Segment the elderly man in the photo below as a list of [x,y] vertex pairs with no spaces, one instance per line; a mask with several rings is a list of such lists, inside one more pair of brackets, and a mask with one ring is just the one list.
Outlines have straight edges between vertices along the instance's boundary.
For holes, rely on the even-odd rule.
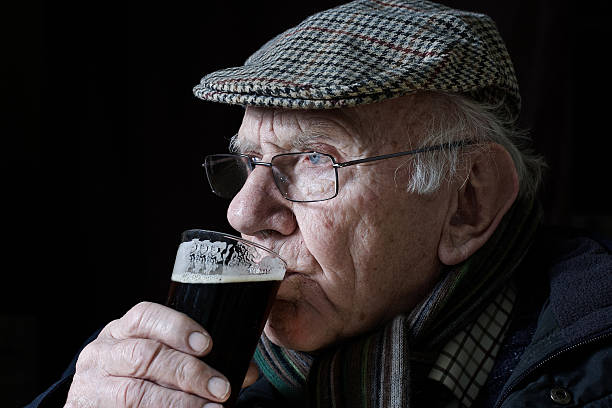
[[[244,119],[231,144],[232,155],[209,155],[205,165],[213,191],[231,200],[227,215],[230,223],[240,234],[277,252],[288,263],[288,273],[281,286],[238,403],[238,407],[511,407],[565,405],[612,406],[609,345],[612,316],[610,301],[612,258],[609,249],[588,238],[556,237],[539,229],[540,210],[535,198],[543,163],[528,150],[524,136],[512,128],[521,106],[511,61],[492,21],[484,15],[467,13],[424,1],[358,0],[313,16],[267,43],[241,66],[206,75],[193,91],[201,99],[246,106]],[[229,397],[229,386],[223,375],[197,358],[208,354],[215,341],[196,322],[162,305],[140,304],[106,327],[86,346],[65,378],[34,403],[72,407],[218,407]]]

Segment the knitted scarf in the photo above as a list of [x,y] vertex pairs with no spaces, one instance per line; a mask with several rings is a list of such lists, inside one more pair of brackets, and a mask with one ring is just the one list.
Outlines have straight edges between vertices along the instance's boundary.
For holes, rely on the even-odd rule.
[[344,343],[316,354],[305,353],[277,347],[263,335],[255,353],[255,360],[262,373],[285,397],[294,407],[302,406],[343,408],[364,407],[410,407],[411,366],[421,364],[425,356],[434,354],[462,327],[477,317],[488,304],[505,286],[529,248],[541,217],[541,211],[534,201],[517,201],[503,218],[495,232],[486,244],[466,261],[453,267],[448,267],[442,273],[442,277],[427,297],[408,314],[398,316],[376,331],[350,340]]

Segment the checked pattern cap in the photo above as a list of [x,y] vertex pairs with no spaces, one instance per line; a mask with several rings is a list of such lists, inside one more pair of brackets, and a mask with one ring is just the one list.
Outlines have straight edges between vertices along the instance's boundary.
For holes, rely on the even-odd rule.
[[432,2],[415,0],[357,0],[314,15],[269,41],[249,58],[243,66],[224,69],[206,75],[194,89],[194,95],[205,100],[233,104],[302,109],[324,109],[360,105],[421,91],[441,91],[466,94],[479,101],[499,105],[498,112],[509,119],[515,119],[520,109],[520,97],[511,59],[493,21],[486,15],[452,9]]

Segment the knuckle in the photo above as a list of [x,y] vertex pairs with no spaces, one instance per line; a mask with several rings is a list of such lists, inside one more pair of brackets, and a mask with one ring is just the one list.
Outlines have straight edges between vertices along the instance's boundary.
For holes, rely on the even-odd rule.
[[126,314],[122,319],[126,326],[127,332],[133,333],[138,332],[143,329],[145,321],[147,320],[146,317],[150,312],[154,304],[150,302],[140,302],[129,310]]
[[101,332],[99,337],[103,337],[105,336],[113,338],[118,338],[117,334],[117,330],[118,326],[120,326],[121,323],[119,319],[115,319],[107,324],[103,329]]
[[142,301],[133,306],[130,310],[130,312],[143,313],[150,309],[154,304],[152,302],[146,301]]
[[102,331],[101,335],[110,337],[118,340],[130,337],[133,335],[147,335],[150,330],[147,326],[148,322],[156,319],[150,319],[154,309],[157,305],[151,302],[144,301],[135,305],[129,310],[119,319],[114,320],[107,324]]
[[144,407],[162,407],[185,408],[201,408],[206,401],[204,399],[188,393],[164,388],[160,388],[157,392],[143,392],[138,402]]
[[175,373],[175,378],[176,382],[180,389],[190,390],[194,388],[193,383],[201,376],[203,371],[199,365],[197,360],[190,359],[186,359],[186,361],[180,362],[177,366]]
[[100,347],[98,343],[94,341],[83,348],[79,355],[77,359],[76,366],[76,372],[80,372],[85,371],[96,365],[100,354]]
[[151,372],[155,361],[158,357],[163,349],[163,345],[157,342],[148,340],[138,339],[138,340],[122,342],[117,344],[115,352],[119,359],[123,362],[125,371],[124,374],[131,377],[142,378],[146,376],[151,376]]

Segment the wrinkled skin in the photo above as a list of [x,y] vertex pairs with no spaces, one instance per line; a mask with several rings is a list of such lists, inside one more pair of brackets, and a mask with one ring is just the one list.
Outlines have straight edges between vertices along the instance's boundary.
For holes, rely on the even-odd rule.
[[[288,276],[283,282],[265,330],[267,335],[277,344],[300,350],[314,350],[370,329],[415,305],[433,284],[439,272],[438,246],[449,203],[449,188],[427,197],[406,192],[409,165],[395,170],[411,158],[402,157],[339,169],[339,195],[332,200],[310,203],[295,203],[285,200],[276,188],[268,168],[258,166],[228,208],[229,223],[246,238],[273,249],[288,263]],[[339,162],[381,154],[407,150],[418,146],[422,127],[429,118],[425,107],[391,101],[386,103],[338,111],[303,111],[248,108],[236,140],[240,152],[256,156],[265,161],[279,153],[314,150],[332,155]],[[305,141],[303,134],[317,134]]]
[[[158,304],[144,302],[135,306],[121,318],[109,323],[95,340],[86,346],[79,356],[75,373],[65,406],[71,408],[151,407],[172,406],[202,408],[208,401],[219,402],[226,400],[229,394],[229,386],[222,374],[209,367],[197,358],[208,354],[213,343],[203,328],[185,315]],[[216,389],[218,396],[212,394]]]

